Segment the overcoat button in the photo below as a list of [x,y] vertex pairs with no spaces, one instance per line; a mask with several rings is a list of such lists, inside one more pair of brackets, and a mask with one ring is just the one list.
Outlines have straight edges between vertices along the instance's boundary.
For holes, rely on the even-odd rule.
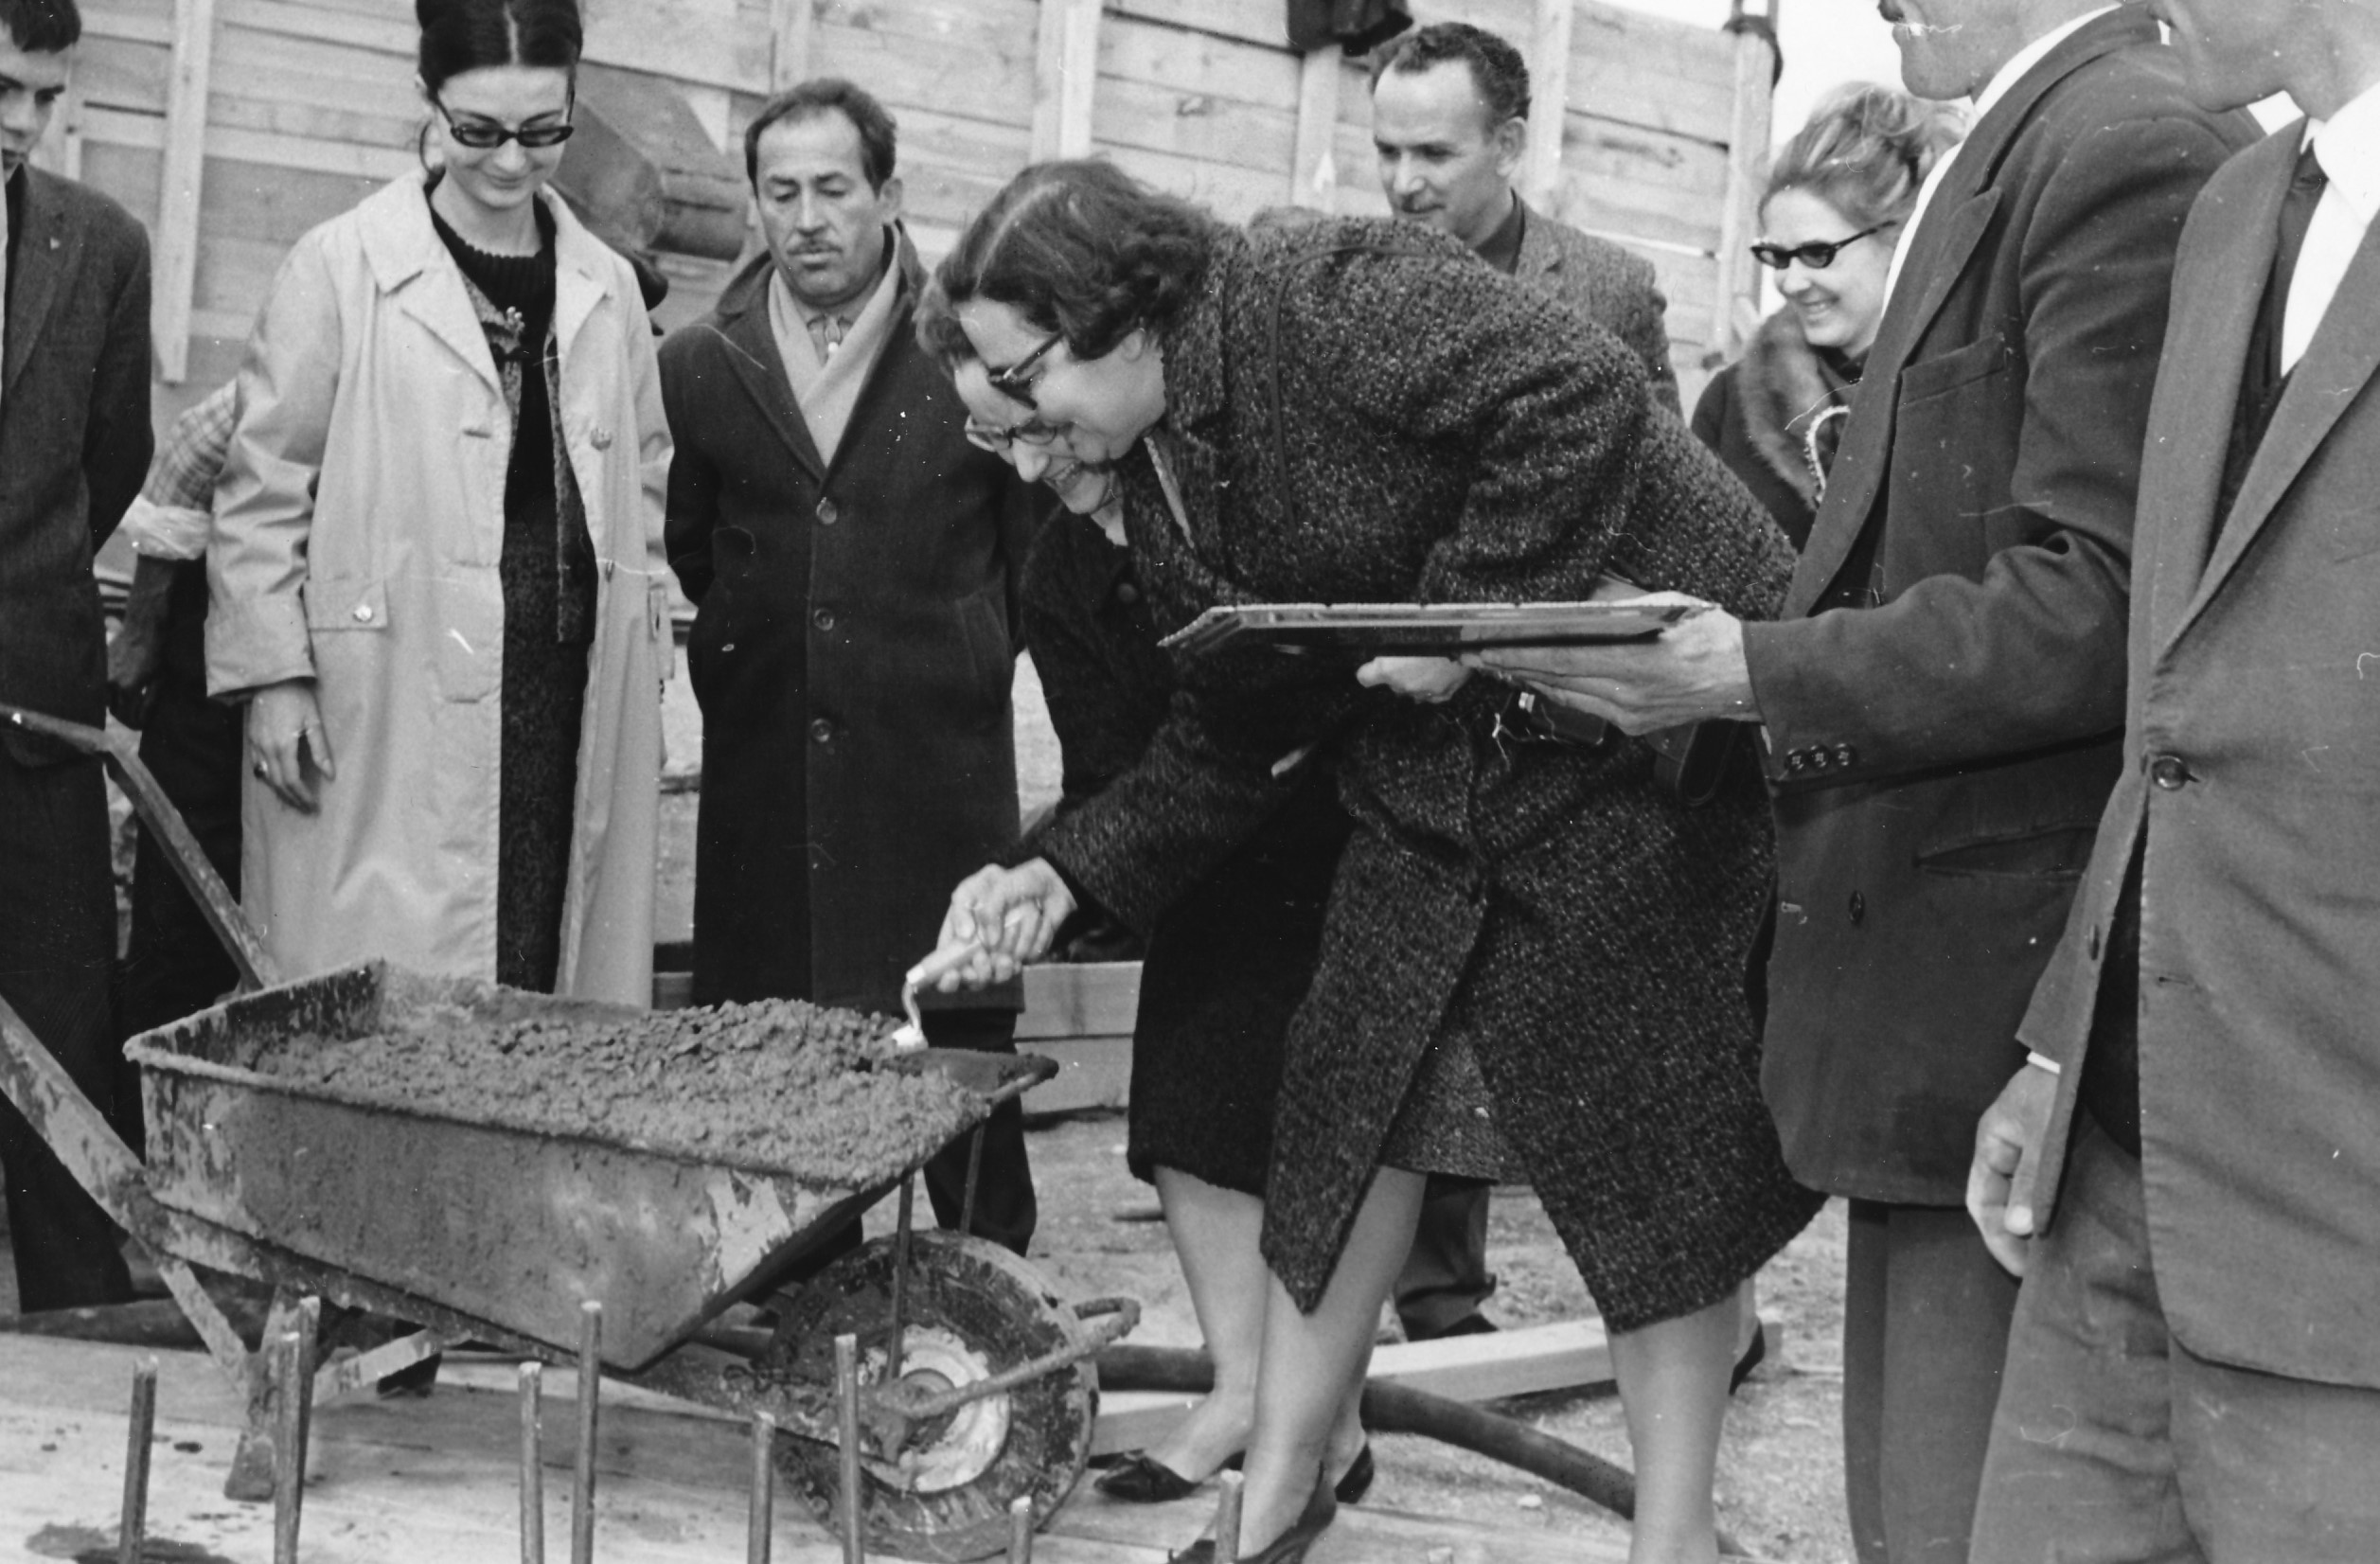
[[1115,601],[1127,607],[1139,603],[1141,596],[1140,592],[1128,582],[1117,584],[1114,593]]
[[2156,757],[2150,767],[2151,779],[2158,788],[2166,791],[2179,791],[2192,779],[2192,774],[2183,760],[2177,756],[2167,755]]
[[829,610],[822,608],[815,611],[812,616],[814,627],[822,631],[830,631],[836,622],[834,613]]
[[810,726],[810,733],[814,741],[823,744],[830,742],[833,735],[832,725],[826,719],[814,720]]
[[1855,890],[1849,897],[1848,911],[1851,923],[1856,927],[1860,925],[1864,922],[1865,903],[1863,894]]
[[369,604],[357,604],[352,612],[352,616],[358,623],[370,623],[374,617],[374,611]]
[[608,451],[613,443],[613,434],[608,428],[599,426],[591,431],[590,441],[596,451]]
[[824,524],[834,524],[839,519],[839,509],[831,498],[821,498],[814,511],[819,522]]

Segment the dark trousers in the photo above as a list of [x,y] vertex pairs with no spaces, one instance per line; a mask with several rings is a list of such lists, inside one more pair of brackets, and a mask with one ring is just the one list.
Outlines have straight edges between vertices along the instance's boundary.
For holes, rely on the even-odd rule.
[[2034,1242],[2015,1321],[2007,1382],[1997,1412],[1973,1541],[1978,1564],[2371,1564],[2380,1550],[2380,1390],[2316,1383],[2226,1366],[2195,1356],[2170,1335],[2149,1244],[2140,1165],[2081,1114],[2050,1232]]
[[[118,1022],[126,1038],[169,1024],[212,1004],[236,986],[237,970],[157,842],[145,827],[139,835],[132,889],[130,935],[121,980]],[[237,896],[240,887],[241,765],[244,710],[209,702],[202,685],[169,668],[160,679],[141,734],[140,757],[183,817],[214,869]],[[138,1149],[137,1090],[129,1067],[120,1077],[120,1129]]]
[[1413,1244],[1394,1289],[1395,1310],[1409,1341],[1435,1337],[1476,1314],[1496,1288],[1496,1277],[1487,1270],[1485,1251],[1491,1187],[1475,1181],[1432,1179],[1429,1184]]
[[[101,1113],[113,1114],[116,1047],[110,999],[115,932],[109,827],[101,769],[98,760],[79,759],[58,766],[27,767],[0,749],[0,994]],[[21,1310],[29,1312],[127,1301],[132,1291],[115,1227],[11,1105],[0,1099],[0,1149]]]
[[1850,1201],[1844,1333],[1843,1408],[1847,1504],[1859,1564],[1963,1564],[2016,1295],[2016,1283],[1993,1259],[1963,1209],[1893,1205]]

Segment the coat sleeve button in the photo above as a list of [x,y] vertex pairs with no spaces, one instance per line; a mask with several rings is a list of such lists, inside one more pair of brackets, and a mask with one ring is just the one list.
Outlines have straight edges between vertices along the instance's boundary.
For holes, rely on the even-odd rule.
[[1848,769],[1855,764],[1856,757],[1856,747],[1848,743],[1837,745],[1833,753],[1833,762],[1837,767]]

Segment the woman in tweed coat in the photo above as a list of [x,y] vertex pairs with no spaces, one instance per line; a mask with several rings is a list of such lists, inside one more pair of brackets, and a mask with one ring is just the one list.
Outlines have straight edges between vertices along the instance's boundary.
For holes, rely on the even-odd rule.
[[[1291,794],[1284,755],[1327,744],[1357,829],[1340,863],[1314,983],[1292,1025],[1268,1195],[1265,1253],[1275,1275],[1243,1522],[1252,1559],[1294,1560],[1331,1517],[1319,1469],[1341,1398],[1364,1369],[1376,1315],[1409,1243],[1426,1173],[1526,1172],[1603,1308],[1641,1475],[1635,1560],[1715,1557],[1710,1487],[1743,1281],[1806,1222],[1820,1201],[1788,1177],[1757,1088],[1757,1044],[1741,981],[1768,871],[1766,808],[1749,774],[1714,804],[1689,810],[1655,785],[1651,752],[1627,739],[1587,750],[1515,739],[1510,688],[1446,664],[1371,670],[1422,700],[1359,685],[1346,663],[1253,649],[1183,662],[1172,715],[1137,765],[1044,835],[1039,859],[973,876],[954,896],[946,942],[987,932],[989,949],[958,969],[970,982],[1014,968],[1082,900],[1146,929]],[[939,294],[1003,391],[1036,410],[1072,457],[1118,467],[1128,542],[1162,629],[1220,602],[1578,599],[1607,573],[1756,615],[1772,611],[1788,575],[1787,548],[1750,499],[1678,423],[1649,409],[1641,366],[1608,334],[1501,277],[1452,240],[1402,225],[1345,221],[1245,237],[1097,162],[1028,169],[975,220],[937,275]]]

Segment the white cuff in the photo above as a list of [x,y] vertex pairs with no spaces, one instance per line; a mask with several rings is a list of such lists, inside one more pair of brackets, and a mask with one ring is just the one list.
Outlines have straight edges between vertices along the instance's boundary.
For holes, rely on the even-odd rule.
[[2062,1075],[2062,1065],[2060,1061],[2050,1058],[2036,1052],[2028,1051],[2028,1065],[2041,1069],[2054,1076]]
[[208,512],[186,507],[160,506],[143,496],[137,496],[127,510],[119,526],[137,556],[173,560],[196,560],[204,556],[212,524]]

